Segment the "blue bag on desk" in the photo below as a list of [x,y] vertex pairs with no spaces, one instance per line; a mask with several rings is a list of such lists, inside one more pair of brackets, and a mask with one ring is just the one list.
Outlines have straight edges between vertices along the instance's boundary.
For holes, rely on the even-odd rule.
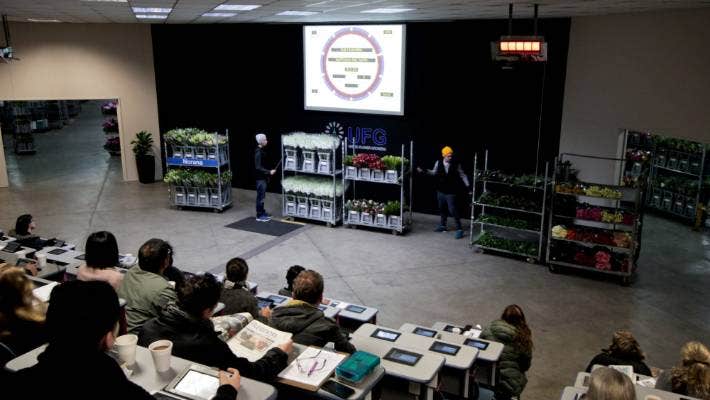
[[376,366],[380,364],[380,358],[373,354],[363,351],[356,351],[336,368],[336,375],[340,378],[353,383],[358,383],[373,371]]

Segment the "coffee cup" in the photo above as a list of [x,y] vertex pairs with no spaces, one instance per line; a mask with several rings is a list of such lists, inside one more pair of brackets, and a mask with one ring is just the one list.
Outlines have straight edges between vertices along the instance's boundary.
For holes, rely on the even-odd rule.
[[168,340],[159,340],[151,343],[148,347],[151,353],[154,363],[155,367],[158,372],[164,372],[170,369],[171,354],[173,343]]
[[137,335],[133,334],[126,334],[116,338],[114,342],[114,346],[117,352],[120,361],[128,365],[132,365],[135,363],[137,343],[138,339]]
[[47,255],[45,254],[36,254],[36,256],[37,262],[39,267],[42,268],[46,267],[47,261]]
[[644,398],[644,400],[660,400],[662,399],[658,396],[654,395],[646,395]]

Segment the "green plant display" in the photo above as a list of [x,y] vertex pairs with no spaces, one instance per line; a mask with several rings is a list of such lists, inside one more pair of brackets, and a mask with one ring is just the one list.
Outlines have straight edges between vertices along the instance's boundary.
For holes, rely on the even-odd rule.
[[388,201],[384,208],[383,213],[384,214],[389,216],[390,215],[400,215],[401,211],[401,205],[399,201]]
[[520,209],[528,211],[539,211],[541,207],[540,201],[535,199],[528,199],[520,197],[489,192],[484,192],[479,199],[478,202],[484,204],[509,208]]
[[228,140],[226,136],[218,135],[215,133],[210,133],[197,128],[180,128],[168,131],[163,135],[166,142],[172,145],[185,146],[213,146],[217,144],[226,144]]
[[173,185],[192,187],[208,187],[212,188],[217,187],[220,182],[222,186],[229,186],[231,182],[232,176],[231,171],[225,171],[219,177],[216,173],[212,173],[200,170],[178,169],[174,169],[167,172],[163,178],[164,182]]
[[404,163],[405,166],[407,166],[409,161],[407,158],[403,158],[398,156],[390,155],[386,155],[381,158],[381,160],[384,165],[386,170],[395,170],[399,171]]
[[136,157],[146,156],[152,154],[152,147],[153,143],[152,134],[146,131],[141,131],[136,134],[136,139],[130,142],[133,146],[133,151]]
[[539,230],[539,224],[536,225],[535,223],[521,219],[502,217],[491,215],[481,215],[477,220],[477,222],[488,223],[490,224],[504,226],[522,229],[535,230]]
[[353,155],[346,155],[343,162],[345,166],[353,166]]
[[537,243],[533,242],[517,241],[498,237],[488,232],[486,232],[478,238],[475,244],[482,246],[523,254],[531,256],[537,256],[538,250]]

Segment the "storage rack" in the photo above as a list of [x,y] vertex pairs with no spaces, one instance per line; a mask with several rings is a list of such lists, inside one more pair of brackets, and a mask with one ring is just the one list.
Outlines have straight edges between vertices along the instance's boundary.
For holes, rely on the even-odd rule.
[[342,196],[337,196],[337,183],[342,181],[342,169],[336,168],[343,163],[338,158],[341,154],[340,148],[342,144],[338,141],[334,141],[335,145],[329,149],[318,149],[284,146],[284,137],[288,134],[283,134],[281,145],[281,154],[282,158],[281,179],[282,184],[287,176],[296,176],[300,175],[319,176],[332,180],[332,196],[324,197],[311,196],[305,194],[287,193],[282,185],[282,214],[287,219],[292,220],[296,218],[314,221],[325,222],[328,227],[332,227],[341,221],[342,211]]
[[[538,261],[542,259],[545,229],[544,223],[547,194],[549,183],[548,163],[545,163],[545,172],[543,177],[535,176],[531,185],[517,184],[513,182],[506,182],[488,178],[489,174],[489,158],[488,151],[484,152],[484,165],[482,170],[478,168],[478,154],[474,155],[474,165],[471,208],[470,244],[478,249],[518,256],[525,257],[530,261]],[[534,208],[521,208],[507,207],[480,202],[482,196],[487,193],[504,193],[527,199],[539,205]],[[524,243],[537,243],[537,250],[535,254],[528,252],[500,248],[478,244],[479,240],[488,234],[500,239],[506,239],[517,243],[517,248],[521,250],[529,246]],[[488,217],[500,217],[501,214],[507,216],[513,216],[527,222],[526,228],[498,224],[488,221]],[[482,185],[482,192],[480,196],[477,195],[477,188]],[[479,227],[478,233],[474,235],[474,225]]]
[[[348,141],[344,140],[342,145],[343,171],[343,187],[347,189],[346,183],[350,183],[351,190],[343,190],[342,203],[346,204],[349,192],[353,200],[357,198],[357,186],[360,181],[364,184],[387,185],[396,186],[399,190],[399,198],[400,210],[398,215],[373,214],[347,210],[343,206],[343,224],[349,227],[363,226],[380,229],[389,230],[396,235],[401,234],[410,229],[412,225],[412,187],[413,181],[412,177],[413,165],[413,140],[408,145],[402,144],[400,155],[402,162],[399,170],[376,170],[364,169],[345,165],[345,159],[348,155],[348,149],[352,150],[351,156],[355,156],[355,147],[348,147]],[[409,166],[405,161],[407,153],[409,157]]]
[[201,145],[180,145],[165,143],[165,153],[166,167],[168,171],[172,168],[188,168],[211,171],[217,173],[216,187],[179,185],[173,184],[169,185],[170,204],[179,209],[186,207],[191,207],[212,209],[217,213],[232,205],[232,196],[231,185],[224,185],[221,179],[223,172],[231,171],[230,166],[228,131],[226,129],[224,137],[216,133],[212,134],[214,144],[209,146]]
[[[547,243],[547,261],[550,271],[554,272],[560,267],[590,271],[620,277],[623,284],[629,284],[636,269],[636,262],[640,249],[640,238],[642,211],[641,206],[642,190],[638,187],[631,187],[623,185],[624,166],[627,160],[620,158],[612,158],[564,153],[554,161],[556,166],[553,176],[553,187],[549,211],[549,229]],[[612,184],[573,180],[565,181],[562,177],[568,174],[562,172],[566,162],[573,159],[581,160],[587,165],[606,163],[613,163],[618,174],[611,178]],[[600,241],[602,236],[615,243],[617,235],[631,235],[628,247],[595,241],[581,240],[575,235],[578,230],[588,237]],[[564,237],[554,235],[552,230],[558,226],[577,228],[574,235],[568,234]],[[585,214],[590,206],[600,214],[600,221]],[[620,193],[622,196],[605,196],[596,192],[604,190],[610,193]],[[604,212],[611,221],[604,221]],[[606,168],[593,168],[597,171],[604,171]],[[588,261],[592,261],[595,265],[589,265]],[[580,213],[580,204],[584,207]]]
[[[115,156],[121,156],[120,143],[120,138],[119,131],[117,130],[114,132],[108,132],[104,131],[106,142],[104,148],[110,155]],[[104,124],[112,120],[117,120],[117,113],[104,113],[101,108],[104,119]],[[111,142],[116,142],[114,141],[119,140],[119,147],[115,148],[111,146]],[[102,107],[103,105],[99,106]]]

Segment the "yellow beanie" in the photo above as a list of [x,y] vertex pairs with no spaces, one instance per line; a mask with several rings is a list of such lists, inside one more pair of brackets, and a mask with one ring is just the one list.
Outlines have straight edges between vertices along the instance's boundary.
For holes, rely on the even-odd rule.
[[447,146],[445,146],[441,151],[443,157],[448,156],[446,155],[451,154],[453,153],[453,149],[451,147]]

